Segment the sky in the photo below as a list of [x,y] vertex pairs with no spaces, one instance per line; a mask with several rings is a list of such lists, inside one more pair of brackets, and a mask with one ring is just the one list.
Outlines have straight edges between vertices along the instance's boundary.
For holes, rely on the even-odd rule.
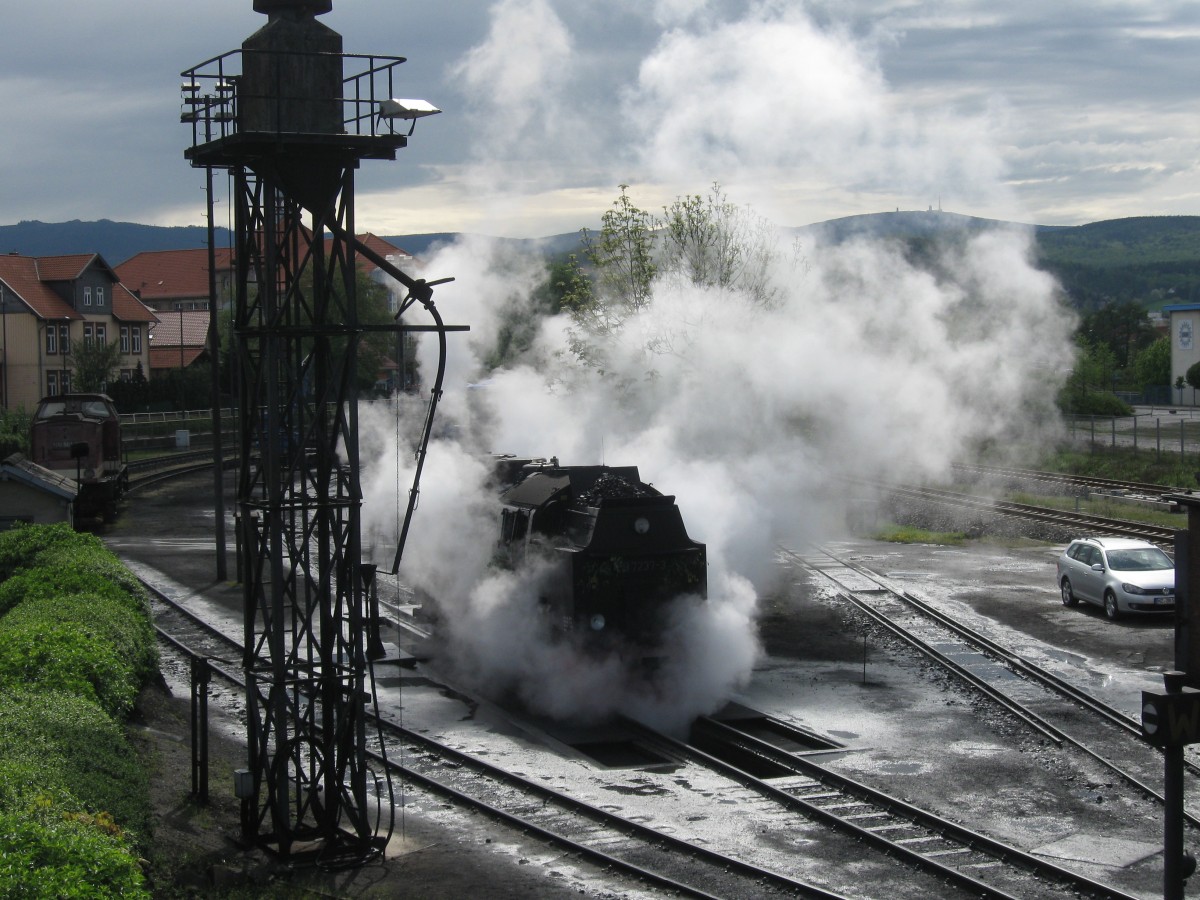
[[[601,5],[562,0],[455,0],[443,3],[337,0],[320,21],[343,35],[346,52],[404,55],[402,95],[431,101],[444,112],[422,122],[395,162],[367,161],[358,174],[358,226],[382,234],[460,231],[497,236],[535,237],[596,227],[624,183],[637,204],[651,211],[719,182],[730,197],[780,225],[798,226],[848,215],[932,206],[971,215],[1043,224],[1072,224],[1137,215],[1196,214],[1200,207],[1200,124],[1194,90],[1200,49],[1200,5],[1186,0],[1009,0],[612,0]],[[4,137],[0,144],[0,223],[108,219],[164,225],[202,224],[204,179],[182,157],[191,131],[179,123],[180,71],[236,47],[266,21],[249,0],[207,0],[202,4],[114,0],[47,0],[9,6],[0,35],[0,92]]]

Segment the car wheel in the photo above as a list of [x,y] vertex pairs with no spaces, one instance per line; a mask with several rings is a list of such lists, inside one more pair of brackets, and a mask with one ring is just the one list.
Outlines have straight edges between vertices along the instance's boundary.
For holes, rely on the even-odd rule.
[[1110,589],[1104,596],[1104,606],[1107,617],[1111,620],[1119,619],[1121,614],[1117,602],[1115,595]]
[[1075,597],[1069,579],[1063,578],[1061,585],[1061,596],[1063,605],[1067,607],[1075,606],[1078,602],[1078,598]]

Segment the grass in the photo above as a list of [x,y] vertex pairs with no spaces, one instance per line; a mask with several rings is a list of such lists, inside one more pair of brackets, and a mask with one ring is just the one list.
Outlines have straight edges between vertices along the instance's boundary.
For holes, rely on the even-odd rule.
[[[1156,459],[1156,453],[1122,448],[1096,448],[1093,452],[1068,450],[1060,450],[1025,463],[1023,467],[1043,471],[1162,485],[1170,487],[1189,486],[1200,482],[1200,459],[1164,453]],[[1172,528],[1186,527],[1186,519],[1179,514],[1102,498],[1078,501],[1078,511],[1096,516],[1119,519]],[[971,539],[963,533],[930,531],[886,522],[868,536],[872,539],[895,543],[961,545]],[[1007,498],[1015,502],[1066,510],[1076,510],[1077,500],[1073,497],[1019,492]],[[973,489],[968,485],[956,485],[953,489],[970,493]]]
[[1019,492],[1009,498],[1014,502],[1070,511],[1078,511],[1085,514],[1107,518],[1120,519],[1163,527],[1174,528],[1186,527],[1186,515],[1103,498],[1083,500],[1057,495],[1042,495]]
[[1135,451],[1130,448],[1098,448],[1092,452],[1072,450],[1059,450],[1032,461],[1028,467],[1044,471],[1138,482],[1187,489],[1197,485],[1200,471],[1200,458],[1170,453],[1157,454],[1144,450]]
[[869,535],[870,539],[895,543],[918,544],[962,545],[968,540],[967,535],[959,532],[938,532],[925,530],[910,526],[891,524],[885,524],[877,531]]

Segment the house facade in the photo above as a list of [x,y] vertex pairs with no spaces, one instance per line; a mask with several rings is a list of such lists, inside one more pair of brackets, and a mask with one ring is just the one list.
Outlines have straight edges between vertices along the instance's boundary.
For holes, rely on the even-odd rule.
[[82,342],[118,343],[121,349],[118,377],[131,381],[139,370],[148,378],[150,370],[150,327],[158,321],[152,312],[121,284],[116,272],[96,253],[35,258],[12,253],[0,257],[0,404],[4,409],[33,411],[41,397],[69,392],[72,385],[72,349]]

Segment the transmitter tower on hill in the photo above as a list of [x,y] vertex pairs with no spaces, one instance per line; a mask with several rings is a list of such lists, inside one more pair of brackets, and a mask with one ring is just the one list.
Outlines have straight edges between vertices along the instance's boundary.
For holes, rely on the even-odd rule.
[[[234,220],[234,353],[239,415],[238,537],[244,605],[249,761],[238,785],[246,837],[286,857],[311,855],[328,864],[355,864],[379,851],[391,830],[371,810],[391,811],[388,793],[376,798],[376,773],[368,771],[365,705],[373,698],[371,683],[366,635],[372,621],[366,601],[374,569],[361,563],[359,461],[356,383],[358,344],[366,331],[438,330],[444,348],[444,331],[425,282],[411,278],[355,239],[354,173],[363,160],[392,160],[406,142],[417,117],[438,111],[426,103],[395,99],[394,78],[403,58],[343,53],[341,36],[315,18],[331,10],[332,0],[252,0],[269,21],[240,47],[183,71],[183,122],[191,124],[192,140],[184,155],[194,167],[208,169],[210,212],[213,169],[228,171]],[[356,297],[356,259],[363,255],[410,290],[400,312],[417,301],[435,316],[436,329],[361,325]]]

